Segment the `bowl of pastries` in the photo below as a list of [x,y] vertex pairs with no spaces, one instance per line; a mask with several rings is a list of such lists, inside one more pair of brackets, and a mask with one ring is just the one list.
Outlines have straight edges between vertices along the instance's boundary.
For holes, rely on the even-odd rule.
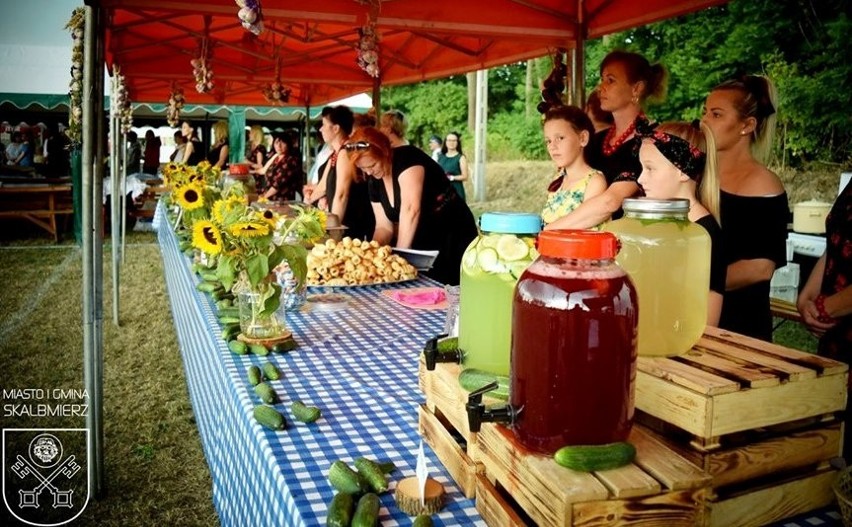
[[330,238],[323,243],[314,246],[309,252],[307,259],[307,282],[309,286],[350,287],[401,282],[415,279],[418,273],[417,269],[400,256],[392,252],[392,248],[374,241],[369,242],[345,237],[340,242]]

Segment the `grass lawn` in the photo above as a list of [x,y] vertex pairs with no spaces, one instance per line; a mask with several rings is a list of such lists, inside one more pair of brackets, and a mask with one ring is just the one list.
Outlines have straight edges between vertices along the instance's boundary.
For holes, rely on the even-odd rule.
[[[211,480],[194,421],[164,282],[161,258],[154,233],[133,233],[128,236],[126,260],[121,269],[120,328],[112,324],[111,246],[104,247],[104,405],[106,498],[90,502],[83,516],[74,525],[122,526],[147,525],[207,527],[219,523],[212,502]],[[0,230],[0,283],[5,284],[0,299],[0,386],[4,389],[48,388],[83,389],[81,282],[81,250],[70,241],[56,245],[41,232],[16,222],[12,229]],[[489,164],[487,200],[470,205],[477,215],[485,211],[540,211],[553,170],[551,162],[505,162]],[[0,426],[36,428],[84,427],[80,418],[0,418]],[[785,322],[775,334],[778,343],[813,352],[816,340],[795,323]],[[0,515],[0,525],[12,525],[8,520]]]

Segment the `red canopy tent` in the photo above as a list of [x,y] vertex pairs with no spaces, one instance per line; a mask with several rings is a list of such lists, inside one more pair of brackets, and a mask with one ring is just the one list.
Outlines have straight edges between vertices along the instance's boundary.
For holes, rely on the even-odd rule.
[[[173,85],[182,86],[189,102],[249,105],[269,105],[260,89],[277,78],[291,91],[288,105],[302,106],[319,105],[381,85],[397,85],[438,78],[547,55],[557,48],[577,48],[585,40],[723,3],[719,0],[469,0],[463,2],[443,0],[261,0],[265,30],[257,37],[243,28],[237,16],[239,6],[232,0],[100,0],[107,13],[106,36],[107,64],[120,66],[127,80],[133,102],[166,102]],[[380,47],[380,77],[375,81],[357,65],[358,29],[374,19]],[[207,94],[196,93],[190,60],[198,56],[204,44],[211,51],[215,88]]]

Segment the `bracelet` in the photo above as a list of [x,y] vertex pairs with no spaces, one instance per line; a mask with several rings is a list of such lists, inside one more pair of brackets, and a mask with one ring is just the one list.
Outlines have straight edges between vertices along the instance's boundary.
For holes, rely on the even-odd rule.
[[834,317],[830,316],[827,312],[825,306],[826,295],[820,294],[814,299],[814,303],[818,313],[817,321],[824,323],[832,323],[836,321]]

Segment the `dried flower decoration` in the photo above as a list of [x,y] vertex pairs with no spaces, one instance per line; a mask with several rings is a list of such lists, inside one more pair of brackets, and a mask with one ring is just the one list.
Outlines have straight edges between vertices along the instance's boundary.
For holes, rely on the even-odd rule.
[[213,90],[215,85],[213,81],[213,73],[211,61],[211,56],[209,46],[209,41],[206,37],[201,39],[201,44],[198,58],[193,58],[190,62],[193,68],[193,74],[196,84],[195,86],[198,93],[207,93]]
[[378,77],[380,72],[379,67],[379,52],[378,37],[375,27],[375,21],[373,17],[362,27],[358,29],[359,37],[357,63],[367,74],[374,78]]
[[73,11],[70,19],[65,28],[70,31],[72,38],[72,52],[71,79],[69,83],[69,124],[67,132],[72,148],[78,148],[82,142],[82,104],[83,82],[84,52],[83,53],[84,40],[85,12],[83,7],[78,7]]
[[183,107],[185,102],[184,93],[183,89],[176,85],[173,85],[168,102],[167,112],[166,116],[168,125],[175,128],[180,122],[180,111]]
[[235,3],[241,8],[237,13],[243,27],[255,35],[259,35],[263,30],[262,14],[260,0],[235,0]]

